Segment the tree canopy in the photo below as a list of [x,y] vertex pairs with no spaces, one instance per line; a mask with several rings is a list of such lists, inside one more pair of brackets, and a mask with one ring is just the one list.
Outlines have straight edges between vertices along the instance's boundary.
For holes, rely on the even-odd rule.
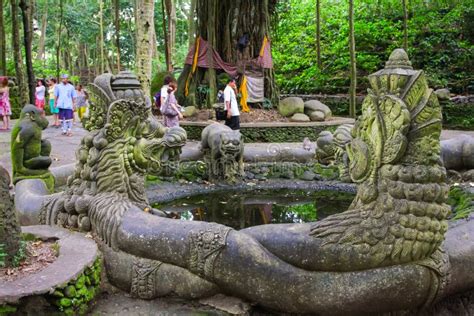
[[[68,72],[75,81],[89,82],[103,70],[113,72],[122,69],[136,70],[137,34],[137,13],[140,1],[112,0],[9,0],[1,0],[0,4],[2,11],[0,45],[0,74],[19,77],[18,71],[26,78],[26,68],[14,60],[23,60],[26,66],[21,4],[31,6],[31,21],[33,28],[31,46],[34,77],[41,78],[56,76],[61,72]],[[471,0],[367,0],[354,2],[354,28],[357,71],[357,89],[359,93],[364,92],[368,84],[365,76],[382,67],[390,52],[395,48],[407,45],[409,55],[415,67],[426,71],[431,85],[436,88],[447,87],[453,92],[463,94],[474,93],[474,7]],[[282,93],[348,93],[350,79],[349,25],[348,20],[349,2],[340,0],[315,1],[311,0],[265,0],[268,6],[269,22],[269,38],[272,44],[275,82]],[[153,75],[172,67],[178,71],[184,67],[184,60],[195,40],[196,34],[203,32],[202,26],[197,25],[199,11],[212,0],[155,0],[154,11],[152,69]],[[224,38],[217,38],[215,47],[227,52],[235,46],[236,37],[230,37],[231,43],[226,43]],[[241,12],[243,24],[247,14],[250,21],[257,12],[253,9],[248,12]],[[14,36],[22,52],[16,59]],[[17,32],[13,32],[12,11],[16,16]],[[224,4],[236,1],[227,0],[220,4],[219,9],[226,9]],[[316,3],[319,4],[319,24],[316,19]],[[165,58],[166,46],[170,46],[170,58]],[[320,46],[320,65],[318,65],[317,46]],[[252,21],[245,29],[253,30]],[[6,73],[2,68],[6,60]],[[117,36],[120,49],[116,48]],[[321,33],[316,34],[318,24]],[[216,32],[219,37],[224,37],[222,33]]]

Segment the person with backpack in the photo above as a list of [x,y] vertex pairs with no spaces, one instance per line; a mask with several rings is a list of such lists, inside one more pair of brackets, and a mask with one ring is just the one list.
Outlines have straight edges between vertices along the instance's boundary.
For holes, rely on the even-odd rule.
[[164,78],[164,84],[159,91],[155,94],[154,98],[155,102],[155,107],[160,110],[160,113],[163,113],[163,106],[165,103],[168,96],[168,92],[169,84],[175,80],[169,75]]
[[181,111],[181,106],[178,104],[174,94],[177,88],[177,83],[173,81],[169,83],[169,87],[167,91],[167,97],[165,102],[162,107],[163,109],[162,113],[164,118],[164,125],[167,127],[179,127],[179,120],[183,118]]

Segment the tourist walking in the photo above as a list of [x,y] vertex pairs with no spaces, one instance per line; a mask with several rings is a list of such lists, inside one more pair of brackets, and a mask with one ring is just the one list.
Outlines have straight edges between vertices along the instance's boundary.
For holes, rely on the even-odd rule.
[[54,93],[57,81],[55,78],[51,78],[48,83],[49,87],[48,86],[49,101],[49,105],[50,111],[53,116],[54,120],[54,122],[51,126],[58,127],[60,126],[58,115],[59,111],[59,109],[55,107],[55,95]]
[[8,77],[3,77],[5,78],[0,78],[0,116],[2,117],[3,125],[1,129],[0,127],[0,130],[9,130],[10,128],[10,117],[12,113],[11,111],[11,107],[10,103],[9,96]]
[[224,97],[225,107],[227,111],[227,118],[224,124],[228,126],[233,130],[240,130],[240,115],[236,95],[236,82],[234,78],[230,78],[224,91]]
[[164,105],[168,96],[168,92],[169,86],[171,82],[174,82],[174,79],[170,76],[169,75],[164,78],[164,85],[161,87],[160,92],[160,112],[163,113],[164,109]]
[[61,120],[62,130],[62,135],[72,136],[72,123],[75,106],[76,91],[73,85],[68,82],[68,75],[64,74],[61,78],[62,78],[62,82],[56,85],[55,90],[55,107],[59,109],[59,120]]
[[88,99],[88,95],[86,91],[85,91],[80,83],[76,87],[76,101],[75,103],[80,121],[82,121],[82,117],[83,119],[85,112],[86,114]]
[[164,125],[167,127],[179,127],[179,120],[183,118],[181,111],[181,106],[177,102],[175,95],[175,92],[177,88],[176,82],[172,81],[169,85],[167,92],[167,97],[165,102],[163,106],[162,105],[163,110],[162,112],[164,120]]
[[43,80],[38,80],[35,92],[35,103],[36,107],[40,110],[42,114],[40,115],[45,116],[44,105],[45,107],[45,97],[46,89]]

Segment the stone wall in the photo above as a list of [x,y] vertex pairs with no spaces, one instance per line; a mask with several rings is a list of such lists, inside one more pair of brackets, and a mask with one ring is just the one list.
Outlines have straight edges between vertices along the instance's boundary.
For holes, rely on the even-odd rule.
[[[262,142],[267,143],[296,142],[302,142],[305,137],[307,137],[312,141],[316,141],[318,135],[321,131],[326,130],[333,131],[340,125],[354,122],[352,119],[335,117],[329,121],[321,122],[299,123],[276,122],[274,123],[242,123],[240,131],[246,143]],[[208,122],[183,122],[179,125],[187,131],[188,139],[195,140],[200,140],[202,131],[207,125],[214,123],[215,122],[210,121]]]

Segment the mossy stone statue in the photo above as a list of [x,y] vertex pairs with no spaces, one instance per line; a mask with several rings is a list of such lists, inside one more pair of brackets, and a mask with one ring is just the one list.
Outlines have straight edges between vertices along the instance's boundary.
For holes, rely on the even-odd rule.
[[47,119],[41,116],[41,113],[35,106],[28,104],[22,109],[20,118],[12,130],[11,139],[11,156],[13,172],[13,183],[15,184],[19,181],[25,179],[42,179],[45,183],[48,189],[52,192],[54,188],[54,178],[48,169],[52,162],[50,157],[51,145],[49,141],[41,139],[42,135],[42,130],[46,129],[49,123]]

